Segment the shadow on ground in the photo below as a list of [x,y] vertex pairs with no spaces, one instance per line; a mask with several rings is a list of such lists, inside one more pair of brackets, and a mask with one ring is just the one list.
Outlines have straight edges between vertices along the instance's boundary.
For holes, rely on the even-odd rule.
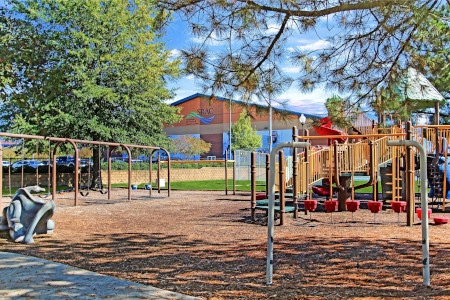
[[[81,242],[73,243],[53,240],[49,237],[42,237],[38,243],[26,246],[8,244],[8,251],[30,255],[64,263],[97,272],[193,296],[227,298],[291,298],[314,297],[336,298],[371,297],[395,297],[414,298],[450,296],[450,286],[448,262],[450,255],[450,244],[431,244],[432,288],[421,286],[421,250],[417,243],[406,238],[369,240],[363,237],[345,238],[320,238],[308,236],[301,238],[287,238],[277,241],[275,246],[274,283],[270,286],[265,285],[266,243],[256,242],[251,238],[237,240],[233,243],[208,242],[198,239],[190,239],[183,235],[148,234],[142,233],[124,233],[118,234],[93,235]],[[0,245],[5,249],[6,240],[1,240]]]

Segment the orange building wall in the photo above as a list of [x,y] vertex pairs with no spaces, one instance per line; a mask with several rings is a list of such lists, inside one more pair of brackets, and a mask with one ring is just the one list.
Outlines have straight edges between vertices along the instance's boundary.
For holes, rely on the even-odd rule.
[[[195,118],[185,118],[181,121],[172,125],[173,127],[190,126],[202,126],[218,124],[229,124],[229,104],[224,101],[218,100],[212,100],[200,97],[196,97],[181,104],[180,107],[182,107],[180,114],[184,116],[188,116],[192,112],[198,113],[200,116],[208,118],[214,116],[214,119],[209,124],[205,124]],[[252,123],[253,122],[269,121],[269,114],[256,115],[256,108],[251,106],[246,109],[253,115]],[[241,105],[235,103],[232,107],[232,114],[231,118],[233,123],[238,120],[243,109]],[[298,116],[294,115],[290,115],[287,119],[298,119]],[[280,120],[280,118],[275,114],[273,114],[273,120]]]

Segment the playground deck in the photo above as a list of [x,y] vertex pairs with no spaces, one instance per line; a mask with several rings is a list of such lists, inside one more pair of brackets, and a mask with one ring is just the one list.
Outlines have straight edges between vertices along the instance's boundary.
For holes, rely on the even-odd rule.
[[[352,216],[350,212],[333,212],[333,225],[329,213],[315,211],[311,217],[300,214],[296,221],[288,213],[287,226],[276,226],[275,231],[276,269],[273,286],[265,285],[267,233],[263,212],[258,212],[257,223],[250,222],[249,193],[225,196],[223,192],[173,191],[169,199],[164,191],[159,195],[154,192],[152,199],[147,199],[148,191],[141,190],[133,191],[133,201],[127,202],[127,190],[113,190],[113,199],[108,201],[106,195],[95,193],[80,198],[80,206],[73,207],[73,193],[58,195],[55,219],[56,227],[54,235],[36,237],[33,245],[15,244],[0,238],[0,249],[43,258],[96,272],[193,296],[218,299],[296,298],[319,299],[353,298],[357,297],[449,299],[450,295],[450,268],[448,261],[450,254],[450,225],[430,226],[431,287],[422,286],[421,267],[421,226],[405,227],[406,214],[402,214],[398,223],[396,214],[386,210],[378,213],[374,225],[372,212],[362,208]],[[432,216],[449,216],[449,212],[435,211]],[[3,197],[3,206],[9,201]]]

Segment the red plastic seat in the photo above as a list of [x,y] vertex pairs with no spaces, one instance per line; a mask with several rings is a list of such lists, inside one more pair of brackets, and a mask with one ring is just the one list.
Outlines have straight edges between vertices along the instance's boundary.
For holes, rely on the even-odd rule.
[[256,200],[263,200],[268,198],[266,194],[265,193],[263,194],[256,194]]
[[334,200],[329,200],[331,201],[327,201],[323,202],[325,203],[325,208],[327,211],[328,212],[335,212],[337,209],[338,205],[338,201]]
[[330,196],[330,189],[325,188],[318,186],[312,186],[312,191],[316,194],[320,196]]
[[436,225],[447,224],[449,222],[449,218],[445,217],[435,217],[433,218]]
[[304,204],[305,210],[310,211],[315,211],[317,207],[317,200],[304,200]]
[[392,203],[391,201],[392,209],[397,213],[401,213],[405,211],[406,209],[406,204],[408,204],[404,201],[393,201]]
[[[422,220],[422,209],[420,208],[416,208],[416,212],[419,219],[420,220]],[[428,217],[430,220],[431,216],[432,209],[428,209]]]
[[383,202],[379,201],[369,201],[368,204],[368,209],[373,213],[378,213],[382,208],[382,206]]
[[347,210],[351,212],[355,212],[359,209],[360,203],[360,201],[346,201],[346,206]]
[[[256,194],[256,200],[264,200],[269,198],[267,194],[263,193],[259,193],[261,194]],[[275,195],[275,199],[279,199],[279,195]]]

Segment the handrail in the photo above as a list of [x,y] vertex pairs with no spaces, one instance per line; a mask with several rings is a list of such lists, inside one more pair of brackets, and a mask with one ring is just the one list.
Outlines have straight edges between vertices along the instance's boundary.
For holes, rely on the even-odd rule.
[[[271,164],[269,174],[269,194],[268,217],[268,233],[267,256],[267,261],[266,268],[267,266],[266,283],[268,284],[272,284],[273,264],[273,254],[274,232],[274,213],[275,191],[275,168],[274,164]],[[283,148],[290,148],[294,147],[299,148],[306,148],[310,146],[310,144],[305,142],[283,142],[276,145],[272,150],[270,154],[270,161],[275,161],[275,157],[277,152]]]
[[345,191],[345,188],[340,185],[338,173],[339,173],[339,169],[338,162],[339,162],[338,155],[338,148],[337,150],[338,143],[339,142],[335,141],[334,145],[335,159],[335,168],[334,175],[335,183],[338,189],[342,191]]
[[[229,163],[233,163],[236,161],[234,160],[230,160],[226,159],[228,160],[185,160],[175,161],[171,160],[170,163],[173,164],[183,164],[192,163],[223,163],[227,162]],[[167,161],[162,161],[159,163],[163,164],[167,164],[169,162]]]
[[296,138],[301,139],[330,139],[347,138],[351,138],[356,139],[370,137],[376,137],[395,136],[406,136],[406,133],[393,133],[391,134],[374,134],[354,135],[330,135],[310,136],[296,136]]
[[428,187],[427,180],[427,167],[426,154],[425,150],[421,144],[415,141],[407,140],[401,140],[399,141],[388,141],[386,145],[390,147],[401,146],[411,146],[416,147],[420,154],[420,166],[421,188],[421,193],[422,235],[422,244],[423,282],[426,285],[430,285],[430,272],[429,249],[428,219],[428,202],[427,191]]
[[369,141],[370,148],[370,158],[369,167],[370,171],[369,180],[368,182],[354,187],[355,190],[363,188],[368,187],[374,184],[374,176],[375,178],[374,165],[374,143],[373,141]]

